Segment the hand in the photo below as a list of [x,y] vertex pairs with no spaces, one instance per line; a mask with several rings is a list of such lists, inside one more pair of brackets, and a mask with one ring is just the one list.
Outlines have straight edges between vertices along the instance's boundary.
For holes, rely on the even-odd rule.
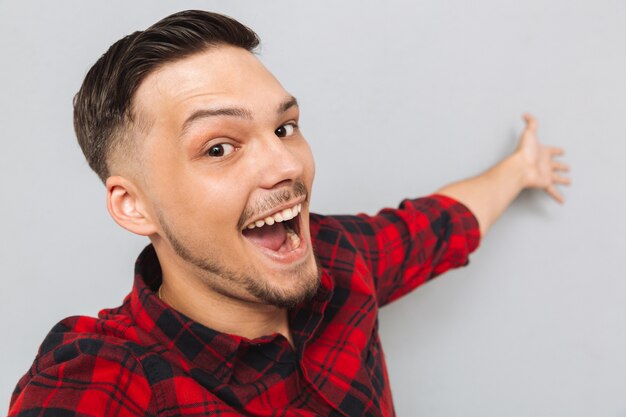
[[540,143],[536,137],[537,125],[536,119],[527,112],[523,115],[527,125],[520,138],[515,154],[519,156],[523,163],[524,167],[524,188],[537,188],[542,189],[559,203],[565,202],[562,196],[556,189],[556,184],[568,185],[571,183],[570,179],[559,174],[561,172],[565,172],[569,171],[569,165],[554,160],[555,157],[565,154],[562,148],[545,146]]

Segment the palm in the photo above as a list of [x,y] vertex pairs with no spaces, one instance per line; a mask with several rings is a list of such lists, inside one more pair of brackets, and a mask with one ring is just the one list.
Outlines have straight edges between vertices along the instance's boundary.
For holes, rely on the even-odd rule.
[[533,116],[525,113],[524,117],[527,123],[526,129],[521,135],[517,151],[521,156],[526,165],[525,178],[525,186],[528,188],[538,188],[543,189],[558,202],[563,202],[563,198],[557,190],[555,184],[569,184],[570,180],[558,174],[559,171],[569,171],[568,165],[554,160],[553,158],[564,153],[561,148],[550,147],[539,143],[536,135],[537,123]]

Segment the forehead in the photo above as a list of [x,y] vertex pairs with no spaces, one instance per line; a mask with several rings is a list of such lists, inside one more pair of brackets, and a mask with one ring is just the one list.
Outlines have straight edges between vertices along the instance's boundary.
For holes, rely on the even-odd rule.
[[133,100],[135,111],[155,122],[164,121],[171,123],[181,123],[185,116],[198,109],[218,105],[234,105],[247,108],[254,113],[261,113],[274,108],[276,104],[282,102],[288,94],[278,81],[264,66],[255,55],[241,48],[230,46],[217,46],[189,57],[166,64],[146,77],[138,89]]

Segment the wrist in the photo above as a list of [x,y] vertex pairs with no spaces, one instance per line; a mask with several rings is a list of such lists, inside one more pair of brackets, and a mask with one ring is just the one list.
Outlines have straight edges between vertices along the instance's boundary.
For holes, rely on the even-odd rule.
[[506,172],[507,179],[508,177],[514,186],[519,192],[528,187],[529,181],[529,174],[528,164],[522,152],[516,151],[502,161],[503,168]]

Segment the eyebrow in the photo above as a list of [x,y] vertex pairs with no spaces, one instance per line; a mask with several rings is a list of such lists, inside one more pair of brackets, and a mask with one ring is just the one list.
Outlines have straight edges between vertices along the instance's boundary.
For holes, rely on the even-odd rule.
[[[181,133],[184,134],[189,127],[197,120],[206,118],[224,116],[244,119],[249,120],[253,119],[252,113],[248,109],[237,107],[225,107],[227,108],[205,109],[195,110],[185,121],[182,126]],[[276,110],[277,114],[281,114],[293,107],[297,107],[298,103],[296,98],[292,96],[288,96],[290,97],[278,105]]]
[[296,98],[292,96],[290,96],[287,100],[280,104],[277,109],[277,113],[280,114],[285,112],[291,108],[294,107],[298,107],[298,103]]

